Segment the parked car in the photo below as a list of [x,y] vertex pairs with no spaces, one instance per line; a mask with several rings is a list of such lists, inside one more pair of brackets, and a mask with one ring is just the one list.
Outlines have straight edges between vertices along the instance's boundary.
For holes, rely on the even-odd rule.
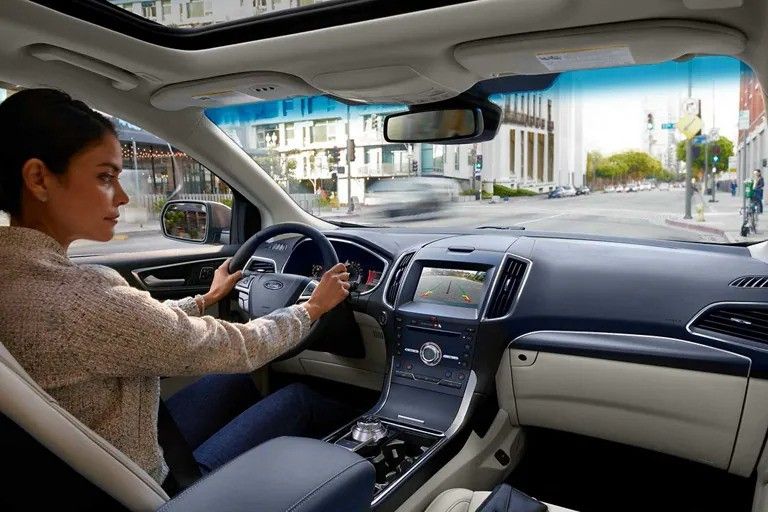
[[576,196],[576,190],[573,186],[567,185],[563,187],[563,197],[572,197]]
[[563,187],[559,186],[557,186],[549,192],[547,197],[550,199],[555,198],[559,198],[563,197],[564,191]]
[[604,194],[605,193],[612,193],[616,192],[616,187],[612,186],[608,186],[603,189]]
[[590,189],[586,186],[576,187],[576,195],[586,195],[590,194]]

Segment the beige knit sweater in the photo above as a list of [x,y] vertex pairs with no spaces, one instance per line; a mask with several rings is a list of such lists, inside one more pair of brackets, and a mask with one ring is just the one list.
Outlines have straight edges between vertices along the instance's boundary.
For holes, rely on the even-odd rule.
[[309,315],[302,306],[291,306],[245,324],[230,323],[209,316],[197,317],[198,307],[192,298],[162,303],[150,297],[149,293],[133,288],[114,270],[96,265],[77,265],[68,258],[62,246],[38,230],[0,226],[0,340],[31,376],[66,409],[128,456],[162,484],[168,472],[157,438],[157,419],[160,376],[169,376],[248,372],[265,364],[294,346],[307,333],[310,323]]

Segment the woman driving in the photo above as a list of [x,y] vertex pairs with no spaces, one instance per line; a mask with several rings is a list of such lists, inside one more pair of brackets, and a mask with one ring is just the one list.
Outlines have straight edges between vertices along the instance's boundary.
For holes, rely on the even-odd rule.
[[0,305],[0,340],[36,382],[76,417],[115,446],[162,484],[169,472],[158,442],[158,414],[161,376],[223,374],[203,378],[170,398],[168,406],[203,472],[210,471],[265,440],[282,435],[310,435],[321,430],[319,410],[337,406],[302,385],[290,385],[261,400],[248,373],[292,349],[306,335],[312,322],[347,298],[349,286],[345,265],[338,264],[326,272],[308,302],[281,309],[243,325],[203,316],[203,309],[226,298],[242,274],[228,272],[226,262],[218,268],[209,291],[203,296],[159,303],[146,292],[132,287],[118,272],[106,267],[76,264],[67,257],[67,247],[77,239],[108,241],[113,237],[121,206],[129,201],[118,180],[122,165],[121,146],[110,121],[81,102],[55,90],[39,89],[17,92],[0,105],[0,209],[10,214],[11,226],[0,228],[0,289],[4,298]]

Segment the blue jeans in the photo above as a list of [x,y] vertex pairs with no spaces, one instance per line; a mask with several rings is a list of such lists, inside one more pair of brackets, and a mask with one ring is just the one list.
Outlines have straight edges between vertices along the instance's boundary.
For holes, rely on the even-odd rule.
[[282,436],[323,437],[353,418],[355,414],[351,407],[326,397],[303,384],[295,383],[279,389],[266,397],[262,398],[249,375],[210,375],[202,378],[171,396],[166,403],[170,412],[190,447],[203,475],[210,472],[248,450],[268,440]]

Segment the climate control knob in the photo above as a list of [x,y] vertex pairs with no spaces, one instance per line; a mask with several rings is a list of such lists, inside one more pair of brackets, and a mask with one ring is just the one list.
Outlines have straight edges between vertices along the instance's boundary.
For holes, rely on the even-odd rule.
[[435,366],[439,364],[442,358],[442,352],[440,346],[433,342],[428,342],[423,344],[421,348],[419,353],[421,361],[425,364],[429,366]]

